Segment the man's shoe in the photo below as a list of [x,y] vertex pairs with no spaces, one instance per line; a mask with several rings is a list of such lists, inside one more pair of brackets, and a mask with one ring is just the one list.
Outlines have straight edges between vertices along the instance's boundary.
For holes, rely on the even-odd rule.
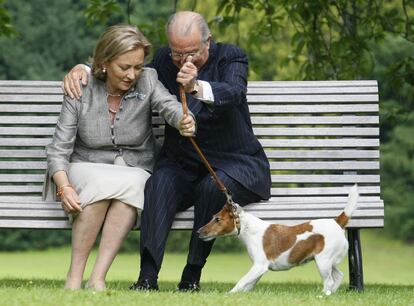
[[177,291],[182,292],[197,292],[200,290],[200,286],[199,281],[193,281],[195,282],[187,281],[180,281],[179,285],[178,283]]
[[149,279],[141,279],[143,280],[139,280],[131,285],[129,289],[133,290],[142,291],[158,291],[159,289],[157,284],[152,284]]

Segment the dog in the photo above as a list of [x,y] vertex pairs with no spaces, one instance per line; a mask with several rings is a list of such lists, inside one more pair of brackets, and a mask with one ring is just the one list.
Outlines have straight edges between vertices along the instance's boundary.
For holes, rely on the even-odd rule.
[[246,246],[253,265],[246,275],[244,275],[230,292],[248,291],[252,289],[264,273],[269,270],[275,271],[286,270],[305,263],[311,260],[315,261],[323,281],[323,292],[328,296],[335,292],[342,282],[343,274],[337,266],[347,254],[348,248],[348,242],[346,238],[344,229],[357,205],[358,195],[357,184],[350,189],[346,207],[335,219],[318,219],[292,226],[268,223],[246,212],[238,205],[234,203],[230,204],[227,202],[219,212],[215,214],[210,222],[198,230],[199,236],[202,240],[207,241],[223,236],[237,236]]

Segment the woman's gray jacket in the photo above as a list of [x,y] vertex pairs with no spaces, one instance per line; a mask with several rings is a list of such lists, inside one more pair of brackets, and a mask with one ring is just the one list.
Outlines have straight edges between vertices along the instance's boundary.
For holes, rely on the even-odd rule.
[[134,87],[124,94],[113,124],[113,135],[111,131],[111,121],[109,116],[105,83],[91,76],[88,83],[83,89],[81,101],[65,96],[53,138],[53,142],[46,147],[49,175],[53,176],[55,172],[62,170],[67,171],[69,162],[92,162],[113,164],[117,155],[122,155],[126,163],[131,166],[136,166],[152,172],[154,163],[156,144],[152,127],[152,112],[158,112],[166,121],[170,125],[177,128],[183,115],[182,107],[173,94],[172,96],[159,81],[155,70],[151,68],[144,68]]

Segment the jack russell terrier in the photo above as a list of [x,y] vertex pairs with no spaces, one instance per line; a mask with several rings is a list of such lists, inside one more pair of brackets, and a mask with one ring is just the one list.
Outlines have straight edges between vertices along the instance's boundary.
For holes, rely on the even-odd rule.
[[340,285],[344,275],[337,266],[347,254],[348,248],[348,242],[346,238],[344,229],[357,205],[358,197],[357,185],[354,185],[350,190],[346,207],[339,216],[334,219],[318,219],[292,226],[268,223],[244,211],[239,205],[226,203],[220,212],[214,215],[210,222],[198,230],[199,236],[203,241],[208,241],[220,236],[234,235],[239,237],[246,246],[253,265],[247,274],[243,276],[230,292],[248,291],[252,289],[264,273],[269,270],[286,270],[314,259],[323,281],[323,292],[327,295],[334,293]]

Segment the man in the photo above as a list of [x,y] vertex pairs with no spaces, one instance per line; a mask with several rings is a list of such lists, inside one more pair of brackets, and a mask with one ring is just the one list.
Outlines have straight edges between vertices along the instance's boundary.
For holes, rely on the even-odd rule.
[[[151,66],[157,70],[160,81],[174,94],[179,98],[179,83],[183,86],[186,92],[188,106],[196,118],[197,126],[196,141],[220,179],[233,195],[233,200],[241,206],[270,197],[270,175],[269,164],[262,147],[253,133],[250,116],[246,99],[248,62],[242,50],[232,45],[216,43],[212,40],[208,26],[201,14],[185,11],[171,15],[167,25],[167,34],[170,46],[156,50]],[[225,195],[218,189],[188,139],[184,138],[173,128],[166,125],[164,142],[152,175],[146,184],[144,209],[141,220],[141,239],[140,243],[141,269],[138,281],[132,285],[130,289],[143,290],[158,290],[157,280],[164,254],[166,241],[176,213],[194,205],[194,223],[187,261],[178,286],[178,291],[199,291],[200,285],[201,271],[212,248],[213,241],[205,242],[198,238],[197,230],[211,219],[212,215],[221,209],[226,201]],[[74,88],[79,87],[78,80],[86,80],[86,73],[75,69],[65,79],[65,92],[78,94]]]

